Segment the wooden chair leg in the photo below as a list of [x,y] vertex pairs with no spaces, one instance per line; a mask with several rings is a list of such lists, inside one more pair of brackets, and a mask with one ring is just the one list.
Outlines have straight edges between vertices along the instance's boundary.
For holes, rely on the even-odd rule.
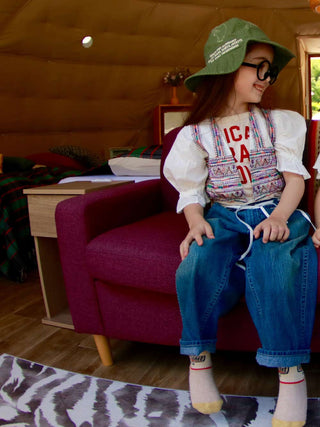
[[108,338],[102,335],[93,335],[98,352],[103,365],[105,366],[109,366],[113,365],[113,361],[111,347]]

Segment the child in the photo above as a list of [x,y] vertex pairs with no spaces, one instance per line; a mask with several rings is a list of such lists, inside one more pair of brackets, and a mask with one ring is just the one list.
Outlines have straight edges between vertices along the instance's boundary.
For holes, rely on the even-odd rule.
[[[177,210],[184,213],[190,230],[180,246],[181,262],[176,275],[177,290],[183,325],[181,353],[190,356],[189,382],[192,406],[203,413],[214,413],[221,409],[222,401],[213,379],[210,354],[215,352],[218,316],[230,309],[243,292],[262,345],[257,354],[257,360],[260,365],[278,368],[280,382],[278,399],[272,422],[273,426],[302,426],[306,423],[307,400],[306,384],[301,364],[309,361],[311,340],[316,302],[317,276],[316,252],[310,237],[308,216],[296,209],[304,192],[304,180],[310,176],[301,162],[306,128],[304,118],[297,113],[283,110],[265,111],[258,107],[264,92],[269,85],[274,83],[279,72],[293,56],[289,50],[272,41],[254,24],[233,17],[212,30],[205,47],[206,66],[185,81],[186,87],[197,94],[191,114],[180,132],[166,160],[164,170],[165,176],[180,193]],[[235,281],[233,277],[242,275],[243,281]]]

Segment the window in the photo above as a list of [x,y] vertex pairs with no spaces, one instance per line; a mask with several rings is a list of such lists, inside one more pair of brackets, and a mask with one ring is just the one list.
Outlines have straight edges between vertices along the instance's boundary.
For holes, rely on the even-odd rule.
[[308,119],[320,119],[320,114],[317,116],[320,111],[320,37],[310,36],[298,36],[297,39],[298,54],[300,77],[301,101],[303,116]]
[[309,93],[310,93],[309,105],[310,105],[311,118],[319,120],[320,118],[320,55],[308,55],[309,63],[309,79],[310,83],[309,85],[310,89]]

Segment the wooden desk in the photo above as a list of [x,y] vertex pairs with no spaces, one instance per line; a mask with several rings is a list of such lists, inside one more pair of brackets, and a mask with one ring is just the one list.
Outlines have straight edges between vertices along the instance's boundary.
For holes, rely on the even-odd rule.
[[91,192],[100,190],[133,182],[134,181],[119,181],[101,182],[77,181],[25,189],[23,194],[27,194],[31,234],[34,238],[39,272],[42,291],[46,313],[46,317],[41,321],[45,324],[53,325],[70,329],[74,329],[68,305],[63,277],[57,240],[57,234],[55,220],[55,210],[58,203],[66,199]]

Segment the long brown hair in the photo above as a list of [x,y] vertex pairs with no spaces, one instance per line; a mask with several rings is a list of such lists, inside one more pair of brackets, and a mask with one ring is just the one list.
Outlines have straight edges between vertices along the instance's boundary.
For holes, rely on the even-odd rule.
[[198,123],[210,117],[214,117],[219,116],[225,106],[226,100],[234,89],[234,79],[237,71],[228,74],[209,76],[204,76],[196,91],[191,111],[184,124],[185,125],[189,125]]

